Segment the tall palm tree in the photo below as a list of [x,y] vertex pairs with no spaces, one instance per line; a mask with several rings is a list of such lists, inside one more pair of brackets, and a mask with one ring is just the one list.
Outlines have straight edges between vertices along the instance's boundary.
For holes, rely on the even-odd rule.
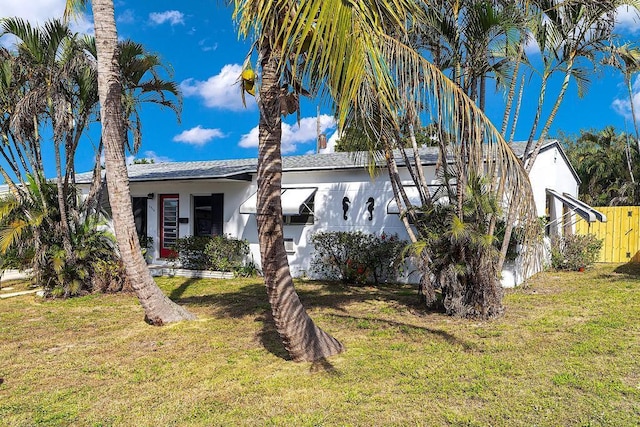
[[637,120],[633,93],[632,80],[632,76],[640,71],[640,49],[628,43],[611,47],[611,54],[604,62],[618,69],[623,73],[630,104],[630,110],[634,127],[638,153],[640,153],[640,131]]
[[[589,82],[590,69],[597,67],[597,59],[609,50],[614,36],[615,14],[618,7],[625,5],[638,9],[639,3],[635,0],[594,0],[584,1],[533,0],[526,2],[531,14],[533,37],[537,43],[542,56],[543,66],[541,74],[541,85],[538,96],[538,103],[525,150],[525,169],[530,172],[565,96],[571,81],[576,81],[579,96],[583,95]],[[552,76],[558,73],[562,74],[562,82],[549,114],[538,133],[547,94],[548,84]],[[515,219],[512,206],[509,211],[501,252],[500,268],[505,260]]]
[[[117,53],[118,44],[113,2],[112,0],[92,0],[92,8],[94,19],[97,57],[98,61],[98,88],[102,129],[102,139],[105,149],[105,169],[114,226],[118,245],[130,282],[144,309],[146,319],[150,324],[158,325],[195,318],[187,310],[168,299],[157,286],[150,273],[143,258],[134,223],[125,154],[126,128],[122,99],[123,89]],[[67,0],[66,16],[86,4],[87,0]]]
[[[639,2],[632,0],[621,0],[568,2],[564,4],[555,0],[531,0],[536,15],[534,37],[540,48],[545,66],[542,75],[542,87],[536,113],[525,151],[530,155],[526,161],[527,172],[531,170],[541,146],[546,138],[551,125],[563,100],[571,80],[576,82],[579,96],[583,95],[589,82],[589,69],[597,66],[597,58],[609,50],[614,34],[616,8],[625,5],[637,7]],[[545,90],[550,77],[559,72],[563,74],[563,80],[550,112],[536,140],[536,136],[541,113],[545,100]]]
[[440,0],[424,6],[429,19],[424,25],[414,28],[412,38],[416,46],[426,48],[434,59],[434,63],[451,77],[484,110],[485,106],[487,77],[494,77],[498,83],[507,80],[507,72],[514,65],[520,40],[524,37],[526,28],[525,14],[516,2],[500,0],[485,1],[465,0]]
[[73,156],[72,146],[82,133],[91,112],[77,107],[76,78],[87,65],[83,54],[76,46],[76,39],[67,26],[59,20],[50,20],[40,27],[33,27],[30,23],[18,18],[7,18],[2,21],[2,35],[11,34],[17,38],[17,53],[11,56],[15,64],[15,76],[21,96],[14,105],[9,124],[15,138],[14,143],[29,146],[29,150],[35,153],[30,163],[38,186],[41,181],[39,177],[44,176],[39,147],[46,142],[41,139],[40,130],[44,123],[48,123],[53,131],[53,147],[56,170],[57,198],[57,208],[60,213],[59,225],[64,249],[68,260],[72,265],[75,255],[71,245],[70,222],[74,205],[67,205],[70,196],[69,182],[63,175],[63,162]]
[[306,314],[296,294],[289,271],[283,243],[280,200],[281,159],[280,148],[282,107],[296,102],[298,96],[308,92],[330,99],[334,104],[340,128],[349,128],[352,122],[364,127],[366,134],[374,136],[374,147],[381,141],[385,147],[396,139],[403,120],[402,115],[409,106],[419,113],[429,111],[442,127],[452,133],[455,143],[460,143],[462,135],[473,129],[475,138],[470,153],[475,167],[481,167],[483,153],[500,165],[497,169],[527,195],[527,179],[516,158],[499,134],[468,97],[435,67],[407,45],[406,25],[420,16],[421,12],[413,1],[395,0],[378,0],[366,4],[333,0],[299,2],[291,0],[268,1],[252,0],[235,0],[235,17],[239,22],[240,35],[254,34],[261,80],[257,97],[260,113],[257,220],[265,282],[277,328],[293,360],[311,360],[328,356],[342,350],[342,346],[326,334],[320,332]]

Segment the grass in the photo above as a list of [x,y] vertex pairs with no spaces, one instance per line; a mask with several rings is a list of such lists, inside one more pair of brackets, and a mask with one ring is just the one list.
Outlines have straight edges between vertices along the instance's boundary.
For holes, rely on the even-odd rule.
[[584,273],[546,272],[535,277],[528,287],[506,293],[506,315],[496,321],[484,322],[455,319],[436,313],[426,313],[415,304],[415,290],[408,286],[354,287],[314,282],[296,283],[301,299],[316,322],[347,345],[347,352],[315,365],[289,362],[269,319],[265,292],[259,280],[246,279],[229,281],[164,278],[157,281],[166,293],[197,314],[200,320],[158,328],[146,325],[138,301],[130,295],[92,295],[65,301],[44,301],[32,295],[0,300],[0,425],[7,426],[218,426],[385,426],[389,425],[506,426],[637,426],[640,422],[640,270],[624,266],[602,265]]

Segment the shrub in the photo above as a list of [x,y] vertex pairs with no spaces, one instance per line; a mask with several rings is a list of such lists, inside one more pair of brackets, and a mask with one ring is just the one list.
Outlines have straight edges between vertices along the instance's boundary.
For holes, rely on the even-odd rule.
[[[501,315],[504,310],[502,305],[503,291],[499,280],[497,267],[500,253],[496,245],[494,236],[489,234],[491,219],[501,215],[496,196],[490,192],[485,178],[471,174],[464,189],[461,210],[445,196],[430,206],[425,206],[422,212],[422,221],[416,228],[419,237],[417,242],[412,245],[422,275],[419,287],[420,297],[428,307],[435,308],[441,303],[447,315],[463,317],[491,318]],[[519,240],[517,229],[514,241]],[[440,299],[437,294],[438,289],[441,293]]]
[[183,268],[198,270],[210,270],[228,272],[234,272],[240,274],[247,274],[248,271],[254,271],[255,269],[251,269],[251,263],[246,263],[246,257],[249,253],[248,243],[245,241],[222,235],[213,237],[205,236],[190,236],[182,239],[178,239],[175,249],[178,253],[178,258]]
[[212,237],[205,249],[205,254],[207,255],[210,265],[209,269],[218,271],[231,272],[236,272],[243,268],[246,257],[249,253],[249,247],[246,241],[221,235]]
[[561,238],[553,239],[551,251],[551,259],[552,267],[561,270],[573,270],[575,271],[592,266],[598,258],[603,242],[602,240],[591,234],[584,235],[572,234]]
[[207,254],[205,252],[206,247],[211,242],[211,237],[205,236],[189,236],[187,237],[178,239],[174,249],[178,254],[178,258],[183,268],[197,270],[208,270],[210,265]]
[[110,293],[123,291],[126,292],[130,292],[134,289],[128,279],[124,265],[121,259],[116,259],[112,260],[101,260],[96,262],[93,268],[93,274],[91,278],[92,287],[94,292]]
[[361,284],[369,282],[377,283],[395,279],[397,275],[397,269],[400,265],[401,253],[407,242],[399,239],[397,235],[388,235],[383,233],[379,236],[359,231],[353,232],[321,232],[313,234],[311,240],[315,247],[312,263],[312,270],[324,278],[332,280],[340,280],[346,283],[354,283]]

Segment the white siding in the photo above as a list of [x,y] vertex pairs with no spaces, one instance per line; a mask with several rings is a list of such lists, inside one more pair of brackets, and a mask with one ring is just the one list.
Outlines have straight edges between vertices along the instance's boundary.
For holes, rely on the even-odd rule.
[[[313,225],[284,225],[284,238],[293,240],[294,251],[289,252],[289,262],[293,276],[312,275],[310,269],[313,250],[310,240],[313,233],[320,231],[350,231],[359,230],[372,233],[398,234],[401,239],[408,239],[406,231],[397,214],[387,214],[387,204],[394,198],[386,170],[378,170],[378,176],[372,178],[365,169],[350,170],[339,169],[335,170],[289,171],[283,174],[283,187],[317,187],[315,198],[315,221]],[[239,206],[257,190],[255,175],[251,181],[216,180],[212,179],[175,181],[135,182],[130,183],[132,196],[144,197],[153,192],[155,197],[148,199],[148,214],[147,233],[153,239],[152,262],[161,264],[166,261],[159,259],[159,196],[163,194],[179,194],[180,218],[189,218],[189,222],[180,224],[179,230],[180,238],[193,234],[193,196],[224,193],[224,234],[248,240],[255,264],[260,264],[260,256],[255,215],[239,213]],[[577,196],[578,184],[561,151],[555,145],[542,150],[530,174],[538,215],[545,216],[546,189],[551,188],[561,193],[565,192]],[[562,214],[562,203],[554,202],[552,209],[552,219]],[[435,177],[433,165],[425,168],[427,182],[431,182]],[[343,197],[348,197],[350,202],[346,221],[343,217]],[[374,210],[370,221],[367,203],[369,198],[374,198]],[[410,184],[409,176],[403,171],[405,183]]]

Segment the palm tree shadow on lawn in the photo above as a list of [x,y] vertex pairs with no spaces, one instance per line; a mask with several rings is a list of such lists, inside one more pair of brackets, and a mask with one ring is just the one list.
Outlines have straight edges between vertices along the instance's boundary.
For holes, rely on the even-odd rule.
[[614,270],[615,273],[622,274],[626,275],[632,278],[640,278],[640,263],[636,262],[631,262],[624,264],[617,267]]
[[[381,285],[374,287],[347,286],[342,283],[314,281],[296,285],[296,289],[303,305],[311,312],[315,309],[326,309],[336,311],[324,314],[356,324],[361,321],[370,321],[393,328],[408,328],[431,334],[452,344],[467,348],[467,344],[445,331],[395,320],[353,314],[349,307],[354,304],[378,302],[401,309],[405,308],[414,319],[433,312],[428,311],[420,304],[415,289],[409,285]],[[255,315],[255,321],[262,324],[260,330],[256,333],[256,337],[264,348],[274,355],[285,360],[291,360],[279,336],[272,316],[263,283],[259,282],[247,284],[232,292],[215,292],[215,287],[207,288],[210,292],[202,295],[182,297],[186,289],[198,279],[187,279],[170,293],[170,298],[182,305],[210,308],[212,316],[238,318]],[[311,367],[312,371],[323,371],[335,373],[333,366],[327,360],[314,363]]]

